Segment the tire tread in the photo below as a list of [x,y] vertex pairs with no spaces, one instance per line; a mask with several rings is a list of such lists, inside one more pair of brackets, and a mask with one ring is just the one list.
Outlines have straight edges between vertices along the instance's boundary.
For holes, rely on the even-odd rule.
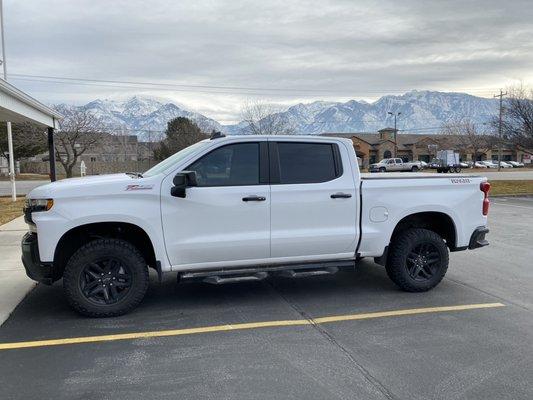
[[[442,238],[435,232],[427,229],[419,228],[412,228],[399,233],[394,239],[391,245],[386,266],[386,270],[387,274],[392,281],[403,290],[409,292],[422,292],[427,291],[438,285],[443,278],[447,270],[449,261],[448,249]],[[422,240],[430,242],[440,248],[441,252],[444,257],[442,261],[443,265],[436,280],[425,282],[414,282],[409,276],[404,265],[407,254],[411,249],[413,243]]]
[[[143,299],[148,288],[149,282],[149,272],[145,261],[138,249],[129,242],[119,239],[98,239],[85,244],[76,251],[69,260],[66,266],[63,277],[63,286],[66,297],[70,306],[80,313],[86,316],[99,318],[104,317],[113,317],[125,314],[137,307]],[[125,251],[131,253],[136,260],[136,265],[132,268],[139,268],[141,273],[141,287],[119,308],[107,311],[98,311],[87,308],[80,300],[77,289],[77,276],[75,266],[82,262],[84,258],[103,248],[112,252],[120,252]]]

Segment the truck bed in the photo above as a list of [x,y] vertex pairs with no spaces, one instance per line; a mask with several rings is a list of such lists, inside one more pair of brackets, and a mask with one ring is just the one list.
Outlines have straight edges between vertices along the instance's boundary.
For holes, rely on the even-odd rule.
[[401,173],[395,172],[361,174],[361,231],[360,256],[374,256],[387,246],[393,230],[403,218],[409,215],[420,213],[443,213],[453,221],[457,237],[456,247],[463,247],[469,244],[470,236],[478,226],[486,226],[486,216],[482,216],[482,206],[484,194],[480,189],[480,183],[487,178],[471,174]]

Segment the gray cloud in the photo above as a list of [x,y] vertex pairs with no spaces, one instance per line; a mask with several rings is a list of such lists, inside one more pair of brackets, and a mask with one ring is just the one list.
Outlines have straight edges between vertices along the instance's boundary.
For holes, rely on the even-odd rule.
[[4,2],[9,73],[75,77],[80,78],[182,83],[186,84],[267,88],[291,88],[295,91],[280,92],[265,90],[228,94],[139,90],[82,85],[62,85],[14,80],[16,84],[44,101],[82,102],[95,98],[144,91],[178,101],[212,117],[228,121],[238,118],[239,105],[249,96],[261,96],[272,101],[286,103],[299,100],[362,98],[371,99],[384,94],[417,89],[453,90],[485,95],[518,79],[533,84],[533,8],[532,0],[422,1],[417,0],[389,1],[179,1],[27,0]]

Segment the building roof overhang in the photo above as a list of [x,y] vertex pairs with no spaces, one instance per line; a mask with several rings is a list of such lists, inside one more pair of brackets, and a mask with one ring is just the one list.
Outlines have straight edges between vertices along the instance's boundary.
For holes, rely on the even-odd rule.
[[59,128],[59,120],[63,118],[61,114],[49,107],[41,103],[4,80],[0,79],[0,121],[19,123],[29,122],[43,127]]

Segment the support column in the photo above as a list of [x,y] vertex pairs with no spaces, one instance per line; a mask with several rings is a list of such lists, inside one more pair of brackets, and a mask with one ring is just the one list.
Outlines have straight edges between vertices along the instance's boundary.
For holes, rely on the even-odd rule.
[[52,182],[56,181],[56,157],[55,153],[54,136],[54,128],[50,127],[49,127],[47,131],[48,135],[49,160],[50,170],[50,179]]

